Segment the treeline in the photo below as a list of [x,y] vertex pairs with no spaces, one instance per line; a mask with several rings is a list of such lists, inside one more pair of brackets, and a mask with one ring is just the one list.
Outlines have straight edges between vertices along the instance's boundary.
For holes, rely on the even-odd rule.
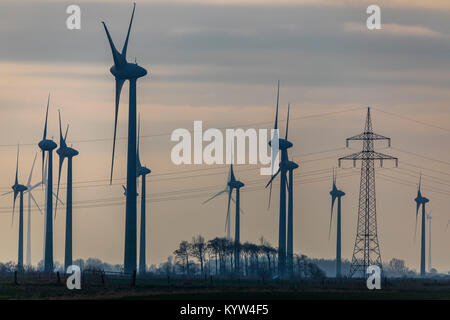
[[[225,238],[215,238],[208,241],[201,235],[195,237],[190,241],[182,241],[173,253],[175,258],[169,257],[167,262],[163,263],[157,268],[152,266],[150,272],[169,275],[202,276],[212,275],[219,276],[229,276],[236,275],[234,258],[235,248],[235,242]],[[252,278],[261,277],[268,278],[278,276],[277,249],[261,237],[259,244],[247,242],[240,244],[240,264],[239,276]],[[326,276],[324,272],[305,255],[294,254],[294,276],[302,278],[322,278]]]

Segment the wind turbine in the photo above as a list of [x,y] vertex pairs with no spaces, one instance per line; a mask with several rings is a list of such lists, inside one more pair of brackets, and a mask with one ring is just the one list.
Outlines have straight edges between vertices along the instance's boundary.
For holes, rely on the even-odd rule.
[[[286,139],[278,138],[278,134],[275,134],[273,139],[268,143],[272,148],[272,141],[278,140],[278,146],[281,153],[281,158],[278,171],[273,175],[267,184],[266,189],[270,184],[269,204],[270,206],[272,183],[276,176],[280,173],[280,198],[279,221],[279,234],[278,257],[278,268],[279,276],[283,277],[285,276],[286,260],[286,182],[286,175],[288,167],[288,155],[287,150],[294,145]],[[279,80],[278,85],[276,109],[276,114],[274,128],[275,132],[277,132],[278,126],[278,117],[279,95]]]
[[[79,152],[71,147],[68,147],[66,143],[67,136],[69,125],[66,129],[64,138],[62,134],[61,117],[59,110],[60,145],[59,149],[56,151],[59,157],[59,173],[58,178],[57,197],[58,199],[62,166],[66,157],[68,161],[67,176],[67,188],[66,211],[66,221],[65,244],[65,271],[72,263],[72,163],[73,157],[77,156]],[[55,212],[55,217],[56,219],[57,203],[56,201]]]
[[19,212],[19,229],[18,252],[18,264],[17,266],[19,270],[23,270],[23,192],[27,190],[27,188],[25,185],[19,184],[18,179],[19,147],[18,145],[17,154],[16,165],[15,180],[14,184],[11,188],[13,190],[3,194],[1,196],[13,193],[13,201],[12,220],[12,224],[14,220],[14,214],[16,199],[19,194],[20,207]]
[[432,221],[431,210],[426,216],[428,224],[429,229],[428,232],[428,270],[430,273],[432,268],[431,261],[431,219]]
[[52,216],[53,206],[52,202],[53,188],[53,156],[52,152],[57,146],[55,142],[47,138],[47,127],[48,115],[49,103],[50,95],[49,95],[47,104],[45,124],[44,128],[43,139],[39,142],[38,146],[42,151],[42,176],[44,179],[44,164],[45,152],[47,152],[48,165],[47,169],[48,171],[46,197],[46,206],[45,229],[44,270],[47,272],[53,272],[53,225]]
[[[226,188],[203,202],[204,204],[224,193],[228,193],[228,201],[226,221],[225,225],[227,233],[227,239],[231,241],[230,228],[230,203],[231,201],[235,202],[236,207],[235,222],[235,240],[234,238],[235,246],[235,270],[237,274],[240,269],[240,215],[241,211],[240,204],[240,190],[245,184],[236,179],[233,169],[233,165],[231,162]],[[233,189],[236,189],[236,200],[232,198]]]
[[419,180],[419,181],[417,197],[415,198],[416,206],[416,227],[417,225],[417,220],[418,212],[420,208],[421,205],[422,207],[422,216],[421,237],[421,255],[420,272],[421,276],[425,276],[425,227],[426,205],[429,201],[430,200],[422,196],[420,188],[421,188],[421,176]]
[[140,142],[140,118],[139,116],[138,127],[137,157],[137,170],[136,174],[137,178],[141,177],[142,180],[141,185],[141,207],[140,244],[139,265],[139,269],[140,273],[146,273],[146,175],[150,174],[151,170],[146,167],[141,165],[139,153]]
[[114,75],[116,84],[115,103],[115,119],[113,145],[111,172],[110,184],[112,182],[117,125],[118,112],[121,89],[125,81],[129,80],[130,85],[129,94],[128,139],[127,162],[127,186],[126,207],[125,238],[124,263],[124,272],[131,273],[136,270],[137,256],[137,221],[136,184],[136,87],[137,79],[146,75],[148,71],[134,63],[129,63],[126,59],[127,48],[136,5],[134,4],[131,18],[125,42],[121,53],[119,53],[115,46],[105,23],[102,21],[111,48],[114,64],[109,71]]
[[[287,234],[287,262],[289,275],[293,277],[293,264],[294,266],[293,259],[293,201],[294,197],[293,192],[293,183],[294,185],[293,176],[293,171],[299,167],[299,165],[293,161],[288,160],[286,164],[286,169],[288,173],[289,179],[287,184],[288,194],[288,211]],[[288,109],[286,129],[285,139],[287,142],[288,136],[289,119],[290,109],[290,104],[288,104]]]
[[338,200],[337,213],[337,227],[336,250],[336,278],[341,278],[341,199],[346,193],[340,190],[336,186],[336,174],[333,168],[333,185],[330,194],[332,198],[331,207],[330,223],[329,230],[329,237],[330,239],[331,228],[333,216],[333,210],[336,198]]

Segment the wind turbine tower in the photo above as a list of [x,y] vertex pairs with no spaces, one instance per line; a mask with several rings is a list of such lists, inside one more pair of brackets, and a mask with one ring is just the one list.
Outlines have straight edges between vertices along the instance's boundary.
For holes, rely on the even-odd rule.
[[[72,236],[72,163],[73,157],[77,156],[79,152],[71,147],[68,147],[66,142],[69,125],[67,127],[64,138],[62,134],[61,117],[60,112],[59,114],[60,140],[60,148],[56,151],[59,157],[59,173],[58,177],[57,198],[59,194],[59,188],[62,168],[64,160],[66,157],[68,161],[67,176],[67,188],[66,211],[66,221],[65,244],[65,271],[72,263],[72,248],[73,250],[72,241],[73,237]],[[57,205],[56,201],[55,212],[55,216],[56,218]]]
[[44,164],[45,152],[49,153],[48,154],[47,159],[47,171],[48,175],[47,179],[46,202],[45,233],[44,266],[44,271],[49,272],[53,272],[53,218],[53,206],[52,202],[53,190],[53,150],[57,148],[57,144],[53,141],[47,138],[47,127],[49,103],[50,96],[49,95],[46,112],[46,117],[44,129],[43,138],[38,145],[42,152],[42,176],[44,180]]
[[137,170],[136,174],[137,178],[141,177],[141,210],[140,241],[139,264],[139,273],[146,273],[146,176],[151,173],[150,169],[146,167],[141,165],[139,153],[140,143],[140,118],[139,116],[138,129],[137,156]]
[[396,166],[398,165],[398,159],[392,156],[381,153],[374,150],[374,141],[387,140],[390,147],[390,138],[374,133],[372,129],[371,113],[368,107],[364,131],[365,132],[346,139],[346,145],[348,146],[350,141],[362,141],[362,151],[339,158],[339,167],[343,160],[351,160],[356,167],[356,161],[361,160],[361,171],[359,201],[357,230],[349,276],[351,277],[357,274],[363,278],[367,277],[366,271],[368,266],[373,265],[378,265],[381,269],[382,263],[380,249],[377,233],[376,201],[375,182],[375,170],[374,161],[379,159],[381,167],[384,160],[395,160]]
[[346,193],[340,190],[336,186],[336,174],[333,168],[333,181],[332,190],[329,192],[332,198],[331,207],[330,223],[329,230],[329,238],[330,236],[333,217],[333,211],[336,198],[338,200],[337,205],[337,220],[336,227],[337,231],[336,240],[336,278],[340,278],[342,276],[341,269],[341,199]]
[[420,274],[421,276],[425,276],[426,271],[425,270],[425,255],[426,257],[425,248],[425,234],[426,228],[425,224],[426,214],[426,205],[429,201],[429,199],[425,197],[422,196],[421,191],[421,179],[420,177],[419,181],[417,197],[414,199],[416,203],[416,226],[417,224],[418,211],[422,205],[421,232],[421,255],[420,270]]
[[136,271],[137,263],[137,204],[136,193],[137,189],[136,182],[136,166],[137,162],[136,155],[136,119],[137,115],[136,106],[136,91],[137,79],[146,75],[147,71],[136,63],[131,63],[127,62],[126,57],[129,38],[133,20],[136,4],[134,4],[131,18],[125,42],[121,53],[119,53],[115,46],[105,23],[102,22],[111,48],[114,64],[109,71],[114,75],[116,84],[115,101],[115,120],[111,172],[111,177],[110,182],[112,183],[117,125],[118,112],[120,96],[122,87],[125,81],[128,80],[130,85],[129,92],[128,139],[127,162],[127,183],[125,231],[124,266],[125,273],[132,273]]

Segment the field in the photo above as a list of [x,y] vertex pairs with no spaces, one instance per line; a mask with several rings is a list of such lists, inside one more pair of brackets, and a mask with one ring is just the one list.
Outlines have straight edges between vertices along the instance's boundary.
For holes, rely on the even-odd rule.
[[121,299],[130,300],[141,299],[164,300],[305,300],[316,299],[322,300],[351,299],[389,299],[427,299],[450,300],[450,279],[382,279],[382,289],[371,291],[366,288],[364,279],[342,279],[307,280],[297,279],[282,281],[259,279],[250,280],[205,278],[199,279],[148,277],[137,277],[134,285],[132,277],[121,275],[99,274],[82,274],[82,290],[67,290],[64,277],[59,277],[55,274],[43,276],[42,274],[18,275],[16,281],[13,275],[0,277],[0,299]]

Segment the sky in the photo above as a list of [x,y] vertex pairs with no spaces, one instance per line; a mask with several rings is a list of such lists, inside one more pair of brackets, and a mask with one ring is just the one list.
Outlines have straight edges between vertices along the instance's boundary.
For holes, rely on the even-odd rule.
[[[422,191],[430,200],[428,207],[432,215],[432,266],[442,272],[450,271],[450,230],[446,231],[450,202],[450,111],[448,103],[450,99],[450,3],[446,1],[380,1],[382,30],[367,30],[366,25],[368,1],[295,0],[185,1],[138,1],[127,57],[147,69],[150,74],[138,81],[137,101],[142,123],[141,161],[153,171],[148,180],[147,228],[148,232],[147,264],[160,264],[175,250],[179,242],[201,234],[207,239],[225,235],[226,198],[218,198],[202,206],[203,201],[226,186],[228,167],[221,165],[173,165],[169,155],[175,143],[169,140],[171,132],[178,128],[193,129],[193,120],[202,120],[204,128],[270,128],[273,124],[277,79],[281,81],[280,104],[280,128],[283,135],[287,104],[291,102],[290,140],[295,144],[289,153],[300,166],[295,175],[294,230],[294,251],[311,257],[333,258],[335,254],[334,232],[329,240],[331,174],[339,156],[356,152],[361,146],[355,143],[345,150],[345,138],[362,132],[367,105],[372,107],[374,131],[392,138],[392,149],[377,143],[379,151],[399,157],[399,169],[386,162],[376,175],[378,233],[383,262],[400,257],[409,267],[419,270],[420,252],[419,236],[414,239],[416,185],[422,172]],[[119,114],[118,139],[113,186],[108,184],[112,147],[114,112],[114,81],[110,71],[112,56],[100,21],[105,21],[118,48],[122,47],[132,8],[132,1],[7,1],[0,3],[0,157],[0,192],[7,192],[14,181],[17,144],[20,144],[19,181],[25,184],[42,135],[47,97],[51,93],[48,134],[58,142],[58,109],[61,113],[64,128],[69,123],[68,143],[81,152],[74,160],[74,258],[96,257],[111,263],[123,263],[125,199],[121,185],[125,183],[128,83],[123,88]],[[276,247],[278,236],[278,184],[274,190],[271,209],[267,209],[268,191],[263,188],[268,178],[259,175],[258,165],[240,165],[235,168],[237,177],[247,185],[242,190],[241,240],[256,242],[262,236]],[[359,169],[346,162],[338,172],[337,185],[346,192],[343,202],[343,258],[351,259],[356,233]],[[0,197],[0,261],[17,261],[18,216],[17,210],[11,227],[12,196]],[[35,265],[43,256],[43,217],[33,206],[32,217],[32,261]],[[55,218],[54,259],[64,262],[64,207],[59,208]],[[81,30],[68,30],[66,8],[77,3],[81,9]],[[32,181],[39,181],[41,161],[39,153]],[[65,199],[66,170],[64,166],[60,194]],[[43,208],[44,191],[37,189],[34,194]]]

